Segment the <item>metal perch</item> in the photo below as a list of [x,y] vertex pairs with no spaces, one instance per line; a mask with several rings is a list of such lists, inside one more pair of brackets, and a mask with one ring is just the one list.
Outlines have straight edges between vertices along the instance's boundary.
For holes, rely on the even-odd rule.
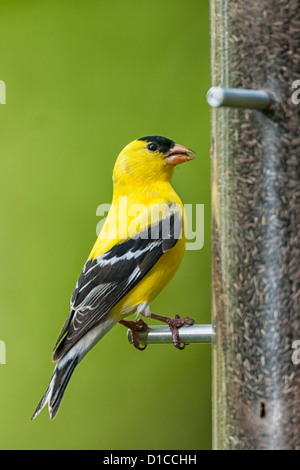
[[[203,325],[198,324],[190,326],[184,326],[179,329],[179,338],[182,343],[187,344],[192,344],[211,343],[214,336],[214,331],[212,325]],[[168,326],[152,325],[146,331],[142,331],[137,333],[137,338],[140,345],[159,344],[172,344],[172,335],[170,330]],[[131,330],[128,330],[127,336],[130,343],[132,342]]]
[[268,108],[275,100],[272,94],[264,90],[242,89],[233,88],[211,87],[208,91],[206,97],[208,103],[211,107],[216,108],[223,106],[249,109],[264,110]]

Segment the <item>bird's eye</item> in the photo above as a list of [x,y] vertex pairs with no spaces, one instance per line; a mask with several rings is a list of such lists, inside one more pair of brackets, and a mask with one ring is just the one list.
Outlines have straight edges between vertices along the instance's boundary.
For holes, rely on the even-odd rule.
[[147,147],[150,151],[154,151],[153,152],[157,150],[157,144],[153,143],[150,143]]

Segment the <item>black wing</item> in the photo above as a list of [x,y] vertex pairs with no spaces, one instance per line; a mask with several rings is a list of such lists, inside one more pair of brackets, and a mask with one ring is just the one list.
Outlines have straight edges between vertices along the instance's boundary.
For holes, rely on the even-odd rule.
[[85,334],[101,320],[150,270],[164,253],[174,247],[180,236],[182,227],[182,214],[178,212],[171,212],[167,215],[155,226],[151,226],[147,230],[140,232],[134,237],[116,245],[100,257],[87,261],[80,276],[71,300],[71,310],[63,329],[59,337],[54,350],[53,360],[59,359]]

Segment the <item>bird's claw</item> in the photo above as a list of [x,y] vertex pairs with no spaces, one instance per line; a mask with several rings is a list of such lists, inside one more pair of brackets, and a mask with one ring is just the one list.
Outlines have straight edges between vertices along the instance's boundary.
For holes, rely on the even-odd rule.
[[139,342],[138,341],[137,336],[138,332],[142,331],[146,331],[148,329],[148,325],[141,319],[134,321],[132,321],[122,320],[118,322],[120,323],[129,329],[131,333],[131,342],[134,347],[139,350],[142,351],[146,349],[147,345],[141,346]]
[[178,329],[184,325],[186,325],[185,324],[190,326],[194,324],[194,320],[192,318],[188,317],[180,318],[181,317],[177,314],[176,314],[173,319],[168,318],[166,321],[170,329],[172,334],[173,344],[177,349],[182,350],[185,348],[185,343],[180,343],[179,334]]

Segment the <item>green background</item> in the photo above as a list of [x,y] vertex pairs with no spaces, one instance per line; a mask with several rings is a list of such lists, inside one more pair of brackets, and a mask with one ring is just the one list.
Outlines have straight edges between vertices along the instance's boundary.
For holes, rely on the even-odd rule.
[[156,134],[168,137],[195,150],[198,159],[176,169],[172,183],[185,204],[205,204],[205,242],[202,250],[187,251],[177,275],[151,306],[153,312],[171,316],[177,313],[191,316],[199,323],[210,323],[209,125],[210,117],[205,95],[209,85],[209,1],[197,0],[114,0],[30,1],[2,0],[0,8],[0,79],[6,82],[6,105],[0,105],[1,191],[1,301],[0,338],[6,344],[6,365],[0,365],[0,449],[207,449],[211,447],[211,362],[209,345],[190,345],[182,352],[169,345],[150,346],[141,353],[128,344],[124,327],[117,325],[88,355],[76,370],[67,389],[57,419],[50,421],[47,409],[32,423],[30,417],[47,386],[52,373],[51,352],[69,311],[69,301],[77,279],[95,240],[97,222],[96,209],[99,204],[111,202],[112,186],[111,175],[116,156],[126,144],[138,137]]

